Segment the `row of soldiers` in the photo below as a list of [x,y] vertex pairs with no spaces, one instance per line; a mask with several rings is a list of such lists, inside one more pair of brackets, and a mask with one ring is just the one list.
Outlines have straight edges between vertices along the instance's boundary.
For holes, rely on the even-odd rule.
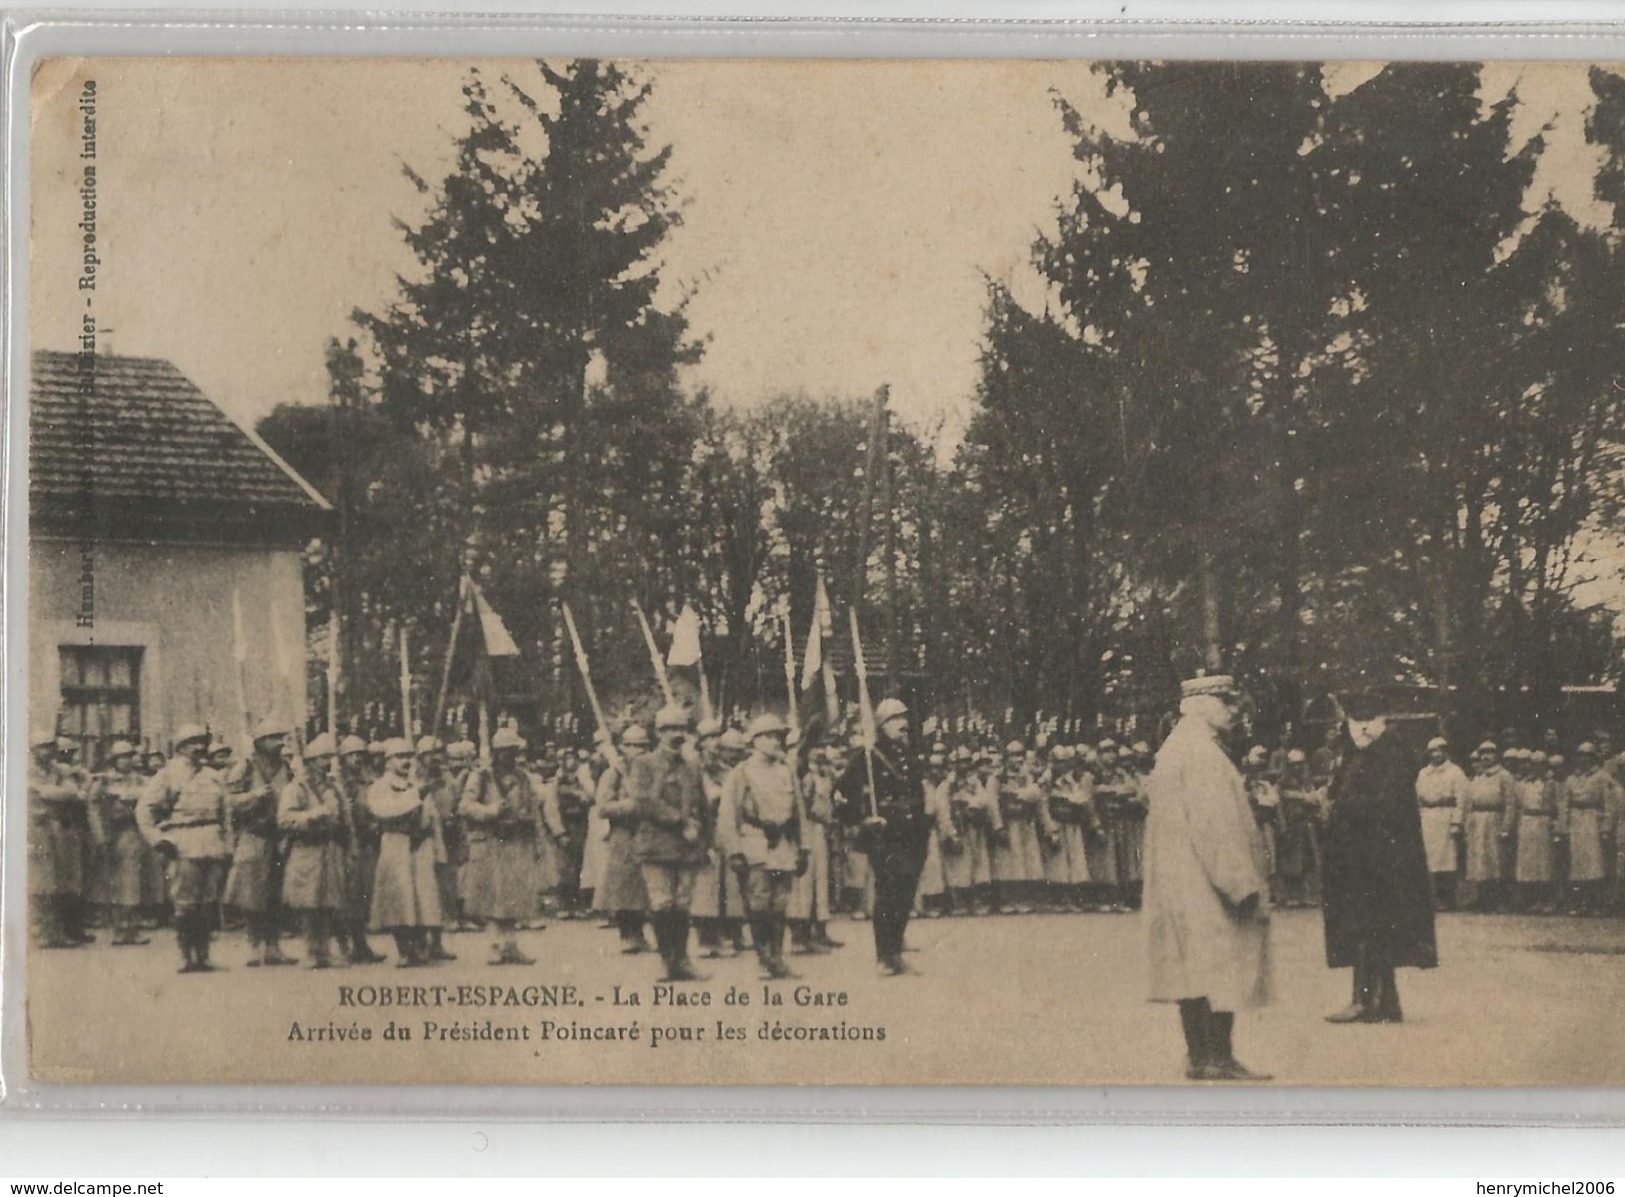
[[1625,761],[1610,755],[1606,738],[1597,735],[1565,754],[1555,749],[1503,748],[1488,738],[1474,748],[1466,770],[1450,759],[1448,741],[1436,737],[1428,746],[1429,759],[1417,778],[1424,842],[1439,904],[1447,909],[1459,904],[1490,911],[1516,909],[1544,913],[1595,914],[1625,910],[1625,857],[1621,856],[1618,831],[1625,814]]
[[[292,752],[290,730],[271,721],[259,727],[246,761],[198,726],[182,728],[171,760],[116,742],[104,772],[88,777],[76,766],[72,741],[38,737],[30,769],[29,888],[41,945],[89,943],[92,911],[104,910],[114,945],[144,943],[143,924],[172,908],[189,970],[208,967],[208,935],[225,914],[245,924],[255,967],[292,964],[280,941],[300,924],[313,968],[331,964],[334,944],[354,963],[378,961],[368,931],[390,932],[403,966],[455,959],[442,938],[446,927],[490,929],[493,964],[529,963],[515,936],[550,912],[566,918],[599,915],[618,930],[625,953],[645,952],[665,895],[651,895],[637,854],[638,800],[627,791],[635,762],[655,748],[648,728],[637,722],[590,750],[529,747],[512,727],[498,728],[485,763],[473,743],[320,737]],[[1150,746],[1011,741],[1002,749],[937,742],[919,754],[923,856],[907,905],[930,916],[1058,910],[1130,911],[1139,905]],[[1599,913],[1620,898],[1621,785],[1603,747],[1588,740],[1570,755],[1480,744],[1466,772],[1449,760],[1447,743],[1435,739],[1416,785],[1439,904]],[[801,740],[781,726],[798,798],[797,865],[781,912],[795,953],[839,947],[827,930],[832,914],[875,908],[873,862],[838,815],[851,805],[837,785],[863,758],[861,742],[830,736]],[[1243,773],[1266,846],[1277,902],[1317,904],[1326,781],[1336,767],[1334,745],[1312,752],[1256,746],[1244,755]],[[700,775],[714,836],[687,905],[707,957],[772,948],[773,928],[758,924],[716,818],[728,780],[752,755],[762,721],[743,729],[708,719],[684,734],[683,754]],[[405,854],[386,830],[409,823]]]

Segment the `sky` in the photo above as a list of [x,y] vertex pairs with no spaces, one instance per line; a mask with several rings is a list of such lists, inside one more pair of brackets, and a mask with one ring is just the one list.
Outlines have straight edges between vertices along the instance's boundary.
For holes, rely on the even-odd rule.
[[[899,416],[920,428],[942,423],[950,440],[973,406],[987,276],[1016,282],[1019,294],[1036,295],[1024,262],[1078,170],[1052,101],[1054,90],[1113,125],[1124,120],[1082,61],[736,61],[695,59],[638,63],[655,87],[647,111],[653,141],[674,146],[670,177],[689,204],[664,256],[670,283],[696,289],[689,315],[709,348],[688,379],[729,404],[751,405],[782,391],[863,396],[888,383]],[[447,60],[100,59],[46,62],[35,77],[31,344],[37,348],[75,348],[79,315],[79,98],[84,78],[97,80],[101,351],[167,357],[239,419],[250,424],[280,402],[321,402],[327,393],[323,351],[329,336],[351,334],[351,309],[382,307],[412,260],[391,218],[415,219],[424,203],[401,173],[403,162],[435,181],[449,166],[467,62]],[[1590,148],[1584,144],[1585,66],[1551,63],[1491,67],[1486,94],[1518,88],[1520,133],[1546,131],[1547,147],[1531,200],[1550,192],[1590,220]],[[533,63],[486,61],[483,72],[537,79]],[[1352,63],[1333,72],[1332,90],[1356,86],[1372,68]]]

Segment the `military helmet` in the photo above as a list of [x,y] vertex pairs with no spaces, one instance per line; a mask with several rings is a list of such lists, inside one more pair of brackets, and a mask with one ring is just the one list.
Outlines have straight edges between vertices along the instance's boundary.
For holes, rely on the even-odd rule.
[[687,730],[691,722],[691,717],[687,708],[679,704],[671,703],[664,706],[657,712],[655,723],[658,731],[677,730]]
[[503,726],[492,736],[491,747],[493,751],[523,750],[526,746],[526,742],[513,727]]
[[324,732],[316,736],[306,745],[304,754],[307,759],[317,759],[330,757],[336,754],[337,748],[334,736],[330,733]]
[[623,730],[620,737],[621,744],[625,746],[640,747],[648,745],[650,737],[647,729],[640,723],[632,723]]
[[260,720],[254,731],[253,738],[256,744],[261,740],[282,738],[289,734],[289,728],[284,722],[274,717],[268,716]]
[[197,723],[187,723],[180,726],[176,734],[175,743],[176,749],[189,742],[200,741],[207,742],[210,738],[210,733]]
[[107,760],[115,760],[136,755],[137,751],[134,745],[126,740],[117,740],[111,746],[107,754]]
[[783,719],[774,713],[768,712],[755,717],[748,726],[745,735],[746,739],[753,742],[759,737],[765,735],[787,735],[789,730],[787,725]]
[[902,701],[896,698],[887,698],[880,703],[875,711],[875,717],[877,724],[883,724],[908,715],[908,708]]
[[477,748],[473,742],[465,738],[454,741],[448,745],[446,750],[449,759],[456,762],[464,762],[472,760],[477,756]]
[[339,752],[341,756],[348,756],[368,753],[368,747],[367,742],[357,735],[351,734],[344,737],[339,745]]
[[417,740],[415,747],[416,754],[423,755],[443,751],[445,746],[439,738],[431,735],[424,735]]

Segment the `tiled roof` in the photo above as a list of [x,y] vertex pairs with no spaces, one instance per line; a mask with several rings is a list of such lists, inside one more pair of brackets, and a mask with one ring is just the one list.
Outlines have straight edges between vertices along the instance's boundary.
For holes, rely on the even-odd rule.
[[84,387],[78,354],[39,350],[33,354],[30,402],[30,497],[36,509],[68,503],[98,505],[125,500],[174,505],[191,510],[214,510],[227,519],[237,514],[328,510],[329,504],[258,437],[232,420],[172,364],[161,359],[96,355],[94,386]]

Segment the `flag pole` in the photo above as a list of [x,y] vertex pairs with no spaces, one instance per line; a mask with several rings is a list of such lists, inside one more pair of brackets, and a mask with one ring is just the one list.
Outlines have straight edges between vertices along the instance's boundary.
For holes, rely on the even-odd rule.
[[699,687],[702,712],[702,718],[708,721],[714,718],[714,714],[705,667],[702,648],[696,664],[698,672]]
[[435,706],[432,733],[438,735],[442,727],[448,697],[454,658],[458,643],[466,605],[468,600],[470,579],[466,573],[459,578],[458,600],[446,652],[441,682]]
[[398,641],[400,664],[400,687],[403,735],[409,742],[414,738],[412,722],[412,680],[409,651],[408,626],[403,619],[398,625]]
[[867,667],[863,652],[857,611],[855,605],[849,609],[851,633],[853,644],[856,671],[859,687],[860,716],[862,724],[871,816],[878,817],[878,809],[873,758],[873,751],[876,734],[875,719],[868,688]]
[[621,761],[603,709],[591,677],[589,661],[568,603],[561,602],[561,608],[572,644],[583,683],[599,730],[604,737],[606,755],[612,764],[620,769]]
[[631,604],[638,618],[655,674],[667,704],[675,705],[677,700],[666,671],[664,660],[659,650],[651,627],[639,603],[633,598]]
[[[250,743],[253,729],[247,698],[246,673],[247,650],[239,590],[234,585],[232,594],[234,679],[237,713],[242,724],[242,732],[245,745]],[[194,693],[196,690],[196,679],[194,674]]]
[[782,621],[785,643],[785,671],[788,705],[787,721],[793,734],[799,734],[800,729],[797,696],[793,635],[789,601],[787,595],[782,609]]

